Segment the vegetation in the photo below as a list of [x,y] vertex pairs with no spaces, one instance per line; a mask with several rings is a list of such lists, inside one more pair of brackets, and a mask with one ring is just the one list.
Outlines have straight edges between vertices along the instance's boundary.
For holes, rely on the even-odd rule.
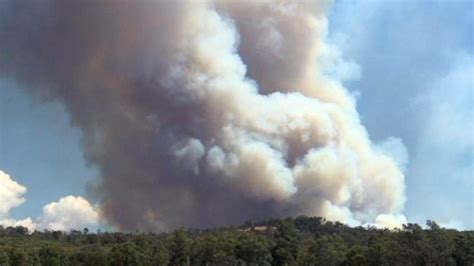
[[440,228],[434,221],[428,221],[426,230],[416,224],[406,224],[402,230],[394,231],[360,227],[352,228],[337,222],[333,223],[317,217],[299,217],[295,219],[271,220],[259,223],[249,223],[239,228],[232,227],[207,230],[186,230],[182,229],[166,234],[140,233],[114,233],[104,232],[90,233],[87,229],[65,233],[57,231],[34,232],[30,235],[24,227],[0,227],[0,265],[470,265],[474,265],[474,231],[460,231]]

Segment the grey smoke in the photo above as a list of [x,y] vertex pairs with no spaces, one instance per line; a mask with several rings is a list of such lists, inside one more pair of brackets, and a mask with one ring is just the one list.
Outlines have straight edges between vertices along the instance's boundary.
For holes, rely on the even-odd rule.
[[372,223],[382,220],[399,219],[404,203],[404,176],[394,160],[375,148],[360,122],[352,95],[337,81],[326,76],[317,61],[331,49],[325,42],[327,23],[325,16],[326,2],[277,2],[263,1],[256,3],[185,1],[59,1],[4,1],[0,3],[0,77],[16,80],[24,89],[41,98],[59,100],[65,105],[75,125],[82,128],[85,158],[99,168],[102,176],[101,183],[94,191],[107,221],[123,230],[165,230],[181,226],[205,227],[240,223],[245,220],[291,215],[319,215],[335,220],[354,223]]

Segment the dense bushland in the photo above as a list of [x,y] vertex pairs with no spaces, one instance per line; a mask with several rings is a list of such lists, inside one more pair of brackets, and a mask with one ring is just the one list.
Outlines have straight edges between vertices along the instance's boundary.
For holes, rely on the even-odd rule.
[[374,228],[350,227],[338,222],[330,222],[318,217],[299,217],[295,219],[274,219],[258,223],[247,223],[241,227],[231,227],[203,230],[188,230],[182,229],[169,233],[158,234],[137,232],[131,233],[90,232],[86,229],[67,233],[56,231],[34,232],[30,234],[25,227],[0,227],[0,265],[470,265],[474,265],[474,231],[460,231],[442,228],[432,221],[428,221],[426,230],[416,224],[406,224],[402,230],[382,230]]

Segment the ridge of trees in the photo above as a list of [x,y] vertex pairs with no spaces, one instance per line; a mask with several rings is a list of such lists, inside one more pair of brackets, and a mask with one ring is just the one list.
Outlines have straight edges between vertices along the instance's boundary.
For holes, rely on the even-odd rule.
[[170,233],[140,233],[102,232],[92,233],[87,229],[80,231],[74,230],[68,233],[57,231],[32,232],[30,235],[25,227],[0,227],[0,266],[17,265],[470,265],[474,265],[474,231],[463,231],[441,228],[435,221],[428,221],[426,230],[417,224],[405,224],[403,229],[391,230],[372,227],[351,227],[338,222],[331,222],[319,217],[302,217],[297,218],[273,219],[257,223],[248,222],[240,227],[229,227],[203,230],[187,229],[179,229]]

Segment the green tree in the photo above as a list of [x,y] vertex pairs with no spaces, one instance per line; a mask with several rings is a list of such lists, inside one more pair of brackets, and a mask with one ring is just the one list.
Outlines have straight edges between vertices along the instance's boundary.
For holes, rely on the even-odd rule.
[[345,258],[347,251],[347,247],[345,243],[342,238],[336,235],[337,236],[323,236],[314,241],[309,242],[299,261],[299,264],[304,265],[326,265],[328,266],[341,265]]
[[0,266],[5,266],[10,265],[10,259],[7,253],[8,252],[2,251],[0,251]]
[[13,266],[27,266],[32,264],[32,263],[29,256],[26,251],[22,248],[18,249],[13,249],[10,255],[9,254],[10,260],[10,264]]
[[382,265],[387,265],[387,243],[388,241],[384,238],[384,236],[380,236],[380,235],[376,237],[374,236],[370,237],[368,244],[368,248],[367,263],[369,265],[377,266]]
[[451,262],[455,263],[454,262],[452,256],[451,256],[455,247],[454,241],[448,231],[443,229],[434,221],[428,220],[427,223],[429,230],[424,232],[423,240],[419,243],[422,248],[424,264],[429,265],[437,264],[441,265],[447,265]]
[[455,244],[455,248],[453,252],[453,256],[455,261],[457,265],[465,266],[470,265],[474,265],[474,235],[470,235],[464,234],[466,235],[457,235],[454,240]]
[[151,263],[153,265],[168,265],[170,258],[169,250],[168,249],[164,244],[160,242],[154,246],[152,254]]
[[275,236],[276,240],[276,245],[272,253],[273,255],[273,263],[276,265],[295,265],[298,254],[300,243],[301,238],[292,221],[290,220],[284,220],[277,225],[277,231]]
[[113,247],[109,255],[108,261],[113,265],[122,266],[141,265],[145,264],[146,259],[144,255],[138,250],[135,244],[128,242],[126,243],[120,244]]
[[239,242],[236,248],[237,259],[240,259],[249,265],[271,265],[272,261],[272,256],[271,251],[274,245],[269,239],[261,235],[256,234],[249,232],[244,232],[239,239]]
[[172,265],[188,265],[190,262],[190,251],[189,240],[187,236],[185,231],[183,229],[179,229],[174,232],[170,242],[170,250],[171,256],[170,261]]
[[347,265],[360,266],[367,265],[368,263],[367,255],[368,251],[368,248],[360,245],[355,245],[350,248],[350,249],[346,256],[346,263]]
[[62,251],[55,247],[47,246],[42,248],[41,248],[39,252],[39,255],[41,262],[42,265],[54,266],[58,266],[62,264],[61,261],[61,255]]
[[107,265],[108,261],[108,255],[106,251],[103,247],[98,246],[94,246],[90,249],[85,251],[82,252],[84,252],[82,258],[83,264],[88,265],[94,266]]
[[237,243],[237,238],[236,240],[235,234],[227,232],[217,232],[213,233],[207,234],[203,236],[195,238],[192,243],[192,258],[191,265],[234,265],[237,263],[237,259],[235,255],[235,251]]

